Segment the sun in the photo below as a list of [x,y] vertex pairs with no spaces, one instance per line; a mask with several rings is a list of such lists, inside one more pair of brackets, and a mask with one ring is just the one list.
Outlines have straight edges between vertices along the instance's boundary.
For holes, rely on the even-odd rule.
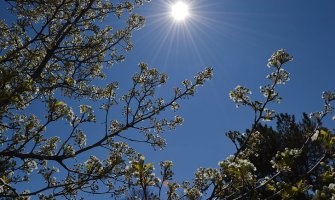
[[184,20],[190,15],[189,10],[189,6],[185,3],[181,1],[176,2],[175,4],[171,6],[171,16],[177,21],[182,21]]

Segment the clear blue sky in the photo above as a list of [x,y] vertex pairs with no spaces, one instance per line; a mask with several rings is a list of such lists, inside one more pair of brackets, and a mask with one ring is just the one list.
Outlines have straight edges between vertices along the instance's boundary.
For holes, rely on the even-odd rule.
[[[174,162],[175,176],[177,180],[187,179],[191,180],[195,171],[198,167],[216,167],[218,162],[235,152],[232,144],[224,135],[229,130],[236,130],[243,131],[251,126],[253,114],[246,108],[236,108],[233,102],[229,100],[228,92],[237,85],[243,85],[249,87],[258,96],[259,86],[267,83],[265,77],[269,70],[266,66],[267,60],[272,53],[281,48],[286,49],[295,59],[285,67],[291,74],[291,80],[285,85],[280,87],[279,92],[284,98],[280,106],[276,107],[278,112],[286,112],[300,116],[304,112],[308,113],[322,109],[321,93],[325,90],[334,90],[335,82],[334,76],[335,72],[335,0],[329,0],[222,0],[184,0],[191,5],[191,17],[182,23],[176,24],[169,15],[170,9],[168,4],[174,1],[155,0],[136,11],[148,18],[145,27],[135,32],[133,38],[135,46],[133,50],[126,55],[126,61],[113,67],[108,75],[110,80],[120,80],[121,91],[130,87],[130,77],[137,69],[137,64],[143,61],[169,75],[168,84],[165,88],[160,88],[160,92],[167,95],[172,94],[172,88],[179,85],[184,78],[190,79],[198,72],[209,66],[214,67],[214,78],[198,90],[195,97],[181,102],[181,109],[176,114],[185,117],[185,124],[174,131],[164,132],[168,145],[164,150],[153,151],[150,147],[136,144],[137,150],[145,155],[149,162],[154,162],[157,169],[159,161],[170,160]],[[328,122],[333,127],[335,122]]]
[[[214,70],[214,79],[201,88],[195,97],[182,102],[180,113],[185,119],[184,125],[176,130],[166,134],[168,145],[163,151],[152,151],[148,148],[141,147],[137,149],[146,155],[149,160],[156,162],[168,159],[175,162],[176,179],[191,179],[195,170],[199,167],[216,167],[218,162],[234,152],[233,144],[224,136],[226,131],[231,130],[243,131],[251,126],[253,114],[246,108],[236,108],[233,102],[229,100],[228,92],[239,84],[249,87],[258,96],[259,86],[267,83],[265,77],[269,70],[266,66],[267,60],[272,53],[281,48],[286,49],[295,59],[285,67],[291,74],[291,79],[286,85],[279,87],[279,91],[283,98],[282,104],[275,109],[279,112],[285,112],[297,115],[298,120],[303,112],[308,113],[322,109],[321,93],[325,90],[334,90],[335,82],[334,76],[335,72],[335,1],[331,0],[308,1],[302,0],[255,0],[251,1],[237,0],[190,0],[191,10],[191,17],[182,24],[176,24],[169,16],[169,6],[162,1],[156,0],[139,10],[147,19],[146,26],[134,34],[135,49],[129,53],[125,62],[114,69],[116,73],[125,74],[133,72],[137,63],[143,61],[169,74],[169,84],[164,90],[167,94],[171,91],[169,86],[176,86],[185,78],[190,78],[206,66],[212,66]],[[330,122],[333,128],[334,123]]]

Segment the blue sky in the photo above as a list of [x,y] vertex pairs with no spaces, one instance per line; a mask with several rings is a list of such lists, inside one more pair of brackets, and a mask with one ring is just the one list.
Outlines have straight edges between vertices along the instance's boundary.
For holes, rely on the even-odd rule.
[[[172,91],[168,86],[175,87],[185,78],[190,78],[205,67],[211,65],[214,69],[214,78],[202,87],[194,98],[183,101],[179,112],[185,119],[184,125],[166,134],[167,148],[162,151],[153,151],[140,145],[138,150],[144,154],[149,161],[158,162],[162,160],[174,160],[177,179],[191,179],[195,170],[199,167],[216,167],[218,162],[234,152],[233,146],[224,135],[226,131],[231,130],[243,131],[251,126],[253,114],[247,108],[236,108],[233,102],[229,100],[228,92],[238,85],[243,85],[250,88],[259,99],[259,86],[267,83],[265,77],[270,71],[266,66],[267,60],[274,51],[283,48],[294,56],[294,60],[284,67],[291,73],[291,79],[286,85],[278,87],[283,99],[282,103],[274,108],[279,112],[285,112],[297,115],[298,120],[304,111],[308,113],[322,109],[321,93],[325,90],[333,90],[335,82],[334,76],[335,72],[334,50],[335,44],[335,2],[331,0],[314,1],[292,0],[271,1],[267,0],[255,0],[251,1],[235,0],[193,0],[187,1],[191,7],[191,17],[182,23],[176,24],[170,16],[168,4],[174,1],[161,1],[157,0],[138,10],[142,14],[147,18],[146,26],[134,34],[135,48],[127,56],[126,61],[113,69],[114,73],[121,74],[125,77],[134,71],[137,63],[144,61],[157,68],[169,75],[169,85],[163,89],[167,94]],[[329,126],[333,127],[333,122],[329,122]]]
[[[214,67],[214,78],[199,89],[195,97],[181,101],[181,109],[176,114],[183,116],[185,120],[185,124],[173,131],[164,132],[168,145],[164,150],[155,151],[145,145],[133,144],[139,152],[143,153],[149,162],[154,162],[157,167],[159,162],[165,160],[170,160],[174,161],[175,179],[180,180],[186,179],[191,180],[195,171],[199,167],[216,167],[218,162],[234,152],[233,144],[225,137],[225,132],[232,130],[243,131],[251,126],[253,116],[248,108],[242,108],[236,109],[235,105],[229,98],[228,93],[237,85],[243,85],[251,89],[258,98],[259,86],[267,83],[265,77],[270,71],[266,66],[267,60],[273,52],[281,48],[286,49],[295,59],[285,67],[291,74],[291,80],[286,85],[278,87],[283,99],[282,103],[275,108],[279,112],[285,112],[299,116],[304,112],[308,113],[322,109],[321,93],[325,90],[334,90],[335,81],[334,77],[335,73],[335,0],[329,0],[276,0],[185,0],[190,6],[192,16],[182,23],[176,23],[169,14],[172,1],[155,0],[136,11],[147,18],[146,26],[133,34],[134,49],[126,55],[126,60],[122,63],[114,66],[107,75],[109,80],[119,80],[121,91],[130,88],[130,75],[136,72],[138,63],[143,61],[169,75],[168,84],[165,88],[159,88],[161,94],[168,96],[173,94],[172,88],[181,85],[181,80],[190,79],[198,72],[209,66]],[[328,125],[334,128],[334,122],[328,121]]]

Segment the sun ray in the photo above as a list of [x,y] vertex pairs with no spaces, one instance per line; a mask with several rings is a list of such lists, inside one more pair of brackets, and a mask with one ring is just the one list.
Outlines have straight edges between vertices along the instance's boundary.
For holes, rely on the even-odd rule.
[[[171,65],[171,58],[176,56],[180,53],[198,61],[199,66],[188,66],[191,67],[200,67],[206,59],[204,59],[202,55],[200,55],[203,50],[210,51],[213,46],[208,46],[209,43],[213,44],[217,44],[214,40],[218,35],[226,41],[238,43],[237,35],[241,34],[245,34],[249,37],[256,36],[255,30],[250,30],[246,27],[233,24],[237,21],[241,21],[241,15],[245,19],[245,15],[253,17],[252,13],[238,13],[227,10],[211,10],[211,12],[207,11],[207,7],[215,8],[218,6],[214,3],[207,4],[209,3],[205,0],[168,0],[155,3],[153,2],[153,7],[148,7],[147,14],[147,22],[146,27],[150,30],[145,37],[150,39],[148,45],[156,50],[152,52],[151,61],[155,62],[159,60],[162,62],[160,66],[165,68],[165,65]],[[188,6],[188,16],[183,19],[176,20],[172,15],[172,7],[180,2],[182,2]],[[211,54],[210,57],[212,58],[213,62],[219,58],[218,54]],[[265,35],[265,33],[257,33],[257,38],[261,35]],[[213,36],[207,35],[208,31],[214,34]],[[250,43],[253,43],[252,37],[250,41]]]

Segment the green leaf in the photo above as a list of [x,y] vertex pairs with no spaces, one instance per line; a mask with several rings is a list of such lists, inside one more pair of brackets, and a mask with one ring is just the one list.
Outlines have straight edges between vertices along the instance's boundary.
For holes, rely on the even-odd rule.
[[320,133],[323,139],[326,139],[328,136],[329,135],[327,131],[323,130],[322,129]]
[[153,166],[153,163],[149,163],[145,165],[145,168],[149,168]]
[[273,185],[269,184],[266,186],[268,190],[273,191],[277,190],[276,189]]
[[57,107],[65,105],[65,103],[61,101],[57,102],[53,105],[56,107]]
[[294,192],[298,192],[299,190],[300,189],[294,186],[293,185],[291,189],[293,193]]
[[335,137],[331,137],[330,142],[331,145],[335,144]]

